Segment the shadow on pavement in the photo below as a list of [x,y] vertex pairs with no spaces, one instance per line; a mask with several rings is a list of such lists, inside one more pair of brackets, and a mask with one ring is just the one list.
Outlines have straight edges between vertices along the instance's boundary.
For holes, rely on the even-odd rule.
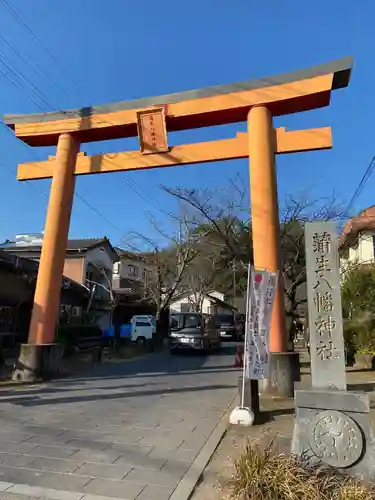
[[171,394],[182,393],[196,392],[211,391],[221,389],[227,389],[236,388],[238,385],[215,385],[199,386],[175,388],[158,390],[134,391],[125,393],[105,394],[92,394],[85,396],[71,396],[67,397],[42,399],[37,396],[22,396],[18,398],[16,393],[13,398],[8,401],[15,405],[26,406],[54,405],[78,402],[98,401],[123,399],[146,396],[167,396]]
[[[172,375],[184,375],[188,373],[194,373],[199,374],[220,372],[227,371],[236,371],[239,369],[233,367],[236,347],[234,344],[229,344],[222,347],[220,351],[210,356],[204,356],[200,354],[192,353],[182,353],[178,355],[171,355],[167,353],[150,354],[149,356],[127,361],[123,363],[113,364],[99,365],[95,367],[88,373],[83,376],[71,376],[59,381],[54,382],[55,386],[65,386],[71,383],[83,382],[95,379],[121,379],[125,377],[160,377]],[[222,364],[217,362],[222,360]]]

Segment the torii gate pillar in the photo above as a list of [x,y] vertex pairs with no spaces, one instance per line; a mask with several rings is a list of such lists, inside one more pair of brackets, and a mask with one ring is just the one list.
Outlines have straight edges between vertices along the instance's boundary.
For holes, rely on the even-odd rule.
[[55,343],[55,334],[56,320],[59,316],[61,287],[63,276],[63,272],[74,193],[76,160],[80,145],[72,134],[61,134],[58,139],[56,159],[56,166],[52,180],[40,262],[30,326],[28,344],[21,345],[20,362],[20,369],[15,371],[14,378],[25,380],[45,379],[56,374],[61,354],[61,346]]
[[[268,270],[274,272],[282,269],[280,251],[280,234],[276,167],[275,163],[276,143],[276,132],[273,126],[273,119],[270,110],[264,106],[254,106],[248,113],[248,131],[250,170],[250,185],[252,236],[252,242],[255,268]],[[294,382],[297,377],[295,368],[298,364],[298,353],[288,352],[285,311],[284,287],[283,276],[281,272],[279,274],[272,317],[270,337],[271,367],[271,377],[260,385],[263,392],[274,392],[277,387],[278,394],[293,395]],[[279,387],[282,380],[283,387]]]
[[[279,218],[277,184],[275,162],[275,142],[272,115],[268,108],[260,105],[251,109],[248,115],[250,172],[250,186],[252,233],[254,260],[254,267],[275,272],[281,269],[279,237]],[[283,283],[281,274],[278,280],[277,292],[275,298],[272,320],[272,333],[270,337],[270,352],[283,352],[287,350]]]

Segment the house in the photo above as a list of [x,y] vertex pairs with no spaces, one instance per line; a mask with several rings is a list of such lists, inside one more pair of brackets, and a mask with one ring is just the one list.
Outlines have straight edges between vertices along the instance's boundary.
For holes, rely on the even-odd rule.
[[[26,342],[28,333],[39,263],[35,261],[15,255],[0,250],[0,332],[3,342],[10,335],[15,336],[18,342]],[[80,306],[89,302],[90,296],[90,290],[85,286],[64,276],[61,287],[61,303],[63,308],[67,307],[70,308]]]
[[[224,294],[216,291],[212,291],[206,294],[203,294],[200,311],[204,314],[222,314],[235,312],[236,308],[232,305],[226,302]],[[170,304],[170,313],[181,312],[191,312],[196,310],[195,303],[196,302],[193,294],[187,292],[176,297]]]
[[374,205],[362,211],[356,216],[349,219],[344,228],[339,240],[340,264],[342,270],[353,264],[370,264],[375,262],[375,205]]
[[134,294],[140,297],[144,297],[151,275],[151,270],[147,264],[146,259],[140,254],[126,251],[118,247],[115,247],[115,251],[119,257],[118,261],[113,264],[113,273],[112,282],[114,290],[129,289],[129,292]]
[[155,306],[147,297],[147,289],[152,276],[152,269],[150,268],[144,255],[126,251],[118,247],[114,248],[119,257],[118,261],[114,263],[112,281],[113,292],[116,297],[117,306],[114,315],[114,322],[115,326],[128,322],[133,315],[140,314],[155,314]]
[[[91,239],[72,239],[68,241],[63,273],[68,278],[84,286],[91,291],[90,309],[96,316],[96,320],[101,327],[105,328],[111,324],[112,300],[112,280],[113,264],[120,259],[107,237]],[[8,241],[0,246],[1,251],[36,261],[40,259],[43,238],[43,234],[16,235],[15,241]],[[74,312],[76,316],[80,316],[83,311],[82,307],[76,307]]]

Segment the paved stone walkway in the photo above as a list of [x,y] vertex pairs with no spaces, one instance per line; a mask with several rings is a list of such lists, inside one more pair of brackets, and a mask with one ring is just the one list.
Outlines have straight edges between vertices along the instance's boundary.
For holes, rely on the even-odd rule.
[[225,346],[221,353],[213,356],[171,356],[167,354],[155,354],[139,360],[102,366],[88,376],[71,378],[40,386],[0,392],[0,499],[48,498],[72,500],[92,500],[100,498],[116,498],[130,500],[167,500],[180,482],[236,395],[238,372],[233,369],[233,349]]

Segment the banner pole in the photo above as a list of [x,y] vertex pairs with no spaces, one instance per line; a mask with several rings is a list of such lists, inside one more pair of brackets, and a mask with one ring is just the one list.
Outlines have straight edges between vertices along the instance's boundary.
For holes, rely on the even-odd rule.
[[243,368],[242,386],[241,403],[241,408],[244,408],[245,386],[245,382],[247,367],[247,357],[246,355],[248,346],[249,328],[249,313],[250,309],[249,305],[250,297],[250,288],[251,270],[251,266],[249,263],[248,267],[247,290],[246,310],[245,321],[245,336],[244,345]]

